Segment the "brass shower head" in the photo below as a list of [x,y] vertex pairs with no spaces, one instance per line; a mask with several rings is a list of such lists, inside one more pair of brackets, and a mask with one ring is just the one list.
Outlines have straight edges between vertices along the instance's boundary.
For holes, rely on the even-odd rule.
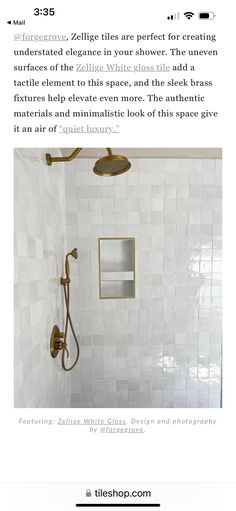
[[[107,147],[108,156],[103,157],[97,160],[94,166],[93,171],[96,175],[104,177],[105,176],[117,176],[129,170],[131,166],[131,164],[128,159],[124,156],[120,155],[113,155],[111,149]],[[54,157],[51,154],[47,153],[46,158],[47,165],[51,166],[55,162],[65,162],[73,160],[82,149],[83,148],[76,148],[72,153],[66,156]]]
[[70,254],[73,258],[77,259],[78,257],[78,249],[76,248],[75,247],[72,251],[67,254],[67,258]]
[[108,156],[103,157],[96,161],[94,166],[93,171],[96,175],[102,176],[117,176],[129,170],[131,166],[131,164],[128,159],[124,156],[118,155],[113,155],[111,149],[107,149],[108,153]]
[[65,263],[65,267],[66,279],[61,278],[61,283],[65,282],[66,283],[69,278],[70,274],[70,267],[68,259],[69,256],[71,256],[75,259],[78,259],[78,252],[77,248],[74,248],[72,251],[66,254]]

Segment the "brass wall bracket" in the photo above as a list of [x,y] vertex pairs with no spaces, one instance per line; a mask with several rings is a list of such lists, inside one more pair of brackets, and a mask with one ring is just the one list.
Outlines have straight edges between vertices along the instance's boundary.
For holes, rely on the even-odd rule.
[[65,278],[61,277],[60,282],[61,285],[65,286],[66,284],[70,284],[71,280],[70,278]]
[[54,326],[51,333],[50,342],[50,352],[52,357],[55,358],[56,358],[60,350],[61,350],[67,346],[66,342],[61,341],[60,339],[63,339],[65,335],[64,332],[60,332],[59,327],[56,325],[54,325]]

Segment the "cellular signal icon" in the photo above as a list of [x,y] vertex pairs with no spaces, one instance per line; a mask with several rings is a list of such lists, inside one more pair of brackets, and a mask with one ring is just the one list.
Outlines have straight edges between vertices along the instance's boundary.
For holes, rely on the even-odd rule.
[[167,17],[168,20],[175,20],[180,19],[180,13],[178,12],[174,14]]
[[191,19],[194,15],[194,13],[192,12],[188,12],[190,11],[186,12],[185,11],[184,15],[187,19]]

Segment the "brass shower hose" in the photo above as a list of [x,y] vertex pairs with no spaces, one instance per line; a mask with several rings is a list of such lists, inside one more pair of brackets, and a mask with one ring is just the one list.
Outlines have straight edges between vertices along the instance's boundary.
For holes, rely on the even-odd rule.
[[[66,315],[65,334],[64,339],[65,347],[63,347],[62,352],[62,366],[65,371],[71,371],[75,366],[76,365],[79,358],[80,352],[78,339],[75,332],[72,321],[70,313],[70,282],[68,278],[68,282],[62,282],[63,287],[64,291],[64,295],[66,307]],[[74,339],[76,347],[77,352],[76,357],[74,362],[70,367],[66,367],[65,362],[65,352],[67,352],[67,358],[69,357],[69,353],[66,347],[66,343],[68,330],[68,324],[70,324],[71,329]]]

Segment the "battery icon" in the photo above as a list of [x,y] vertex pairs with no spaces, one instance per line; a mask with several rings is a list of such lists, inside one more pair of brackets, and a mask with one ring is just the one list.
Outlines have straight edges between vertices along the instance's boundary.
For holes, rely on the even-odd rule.
[[211,20],[215,18],[216,15],[212,12],[200,12],[199,14],[199,18],[202,19],[207,19]]

